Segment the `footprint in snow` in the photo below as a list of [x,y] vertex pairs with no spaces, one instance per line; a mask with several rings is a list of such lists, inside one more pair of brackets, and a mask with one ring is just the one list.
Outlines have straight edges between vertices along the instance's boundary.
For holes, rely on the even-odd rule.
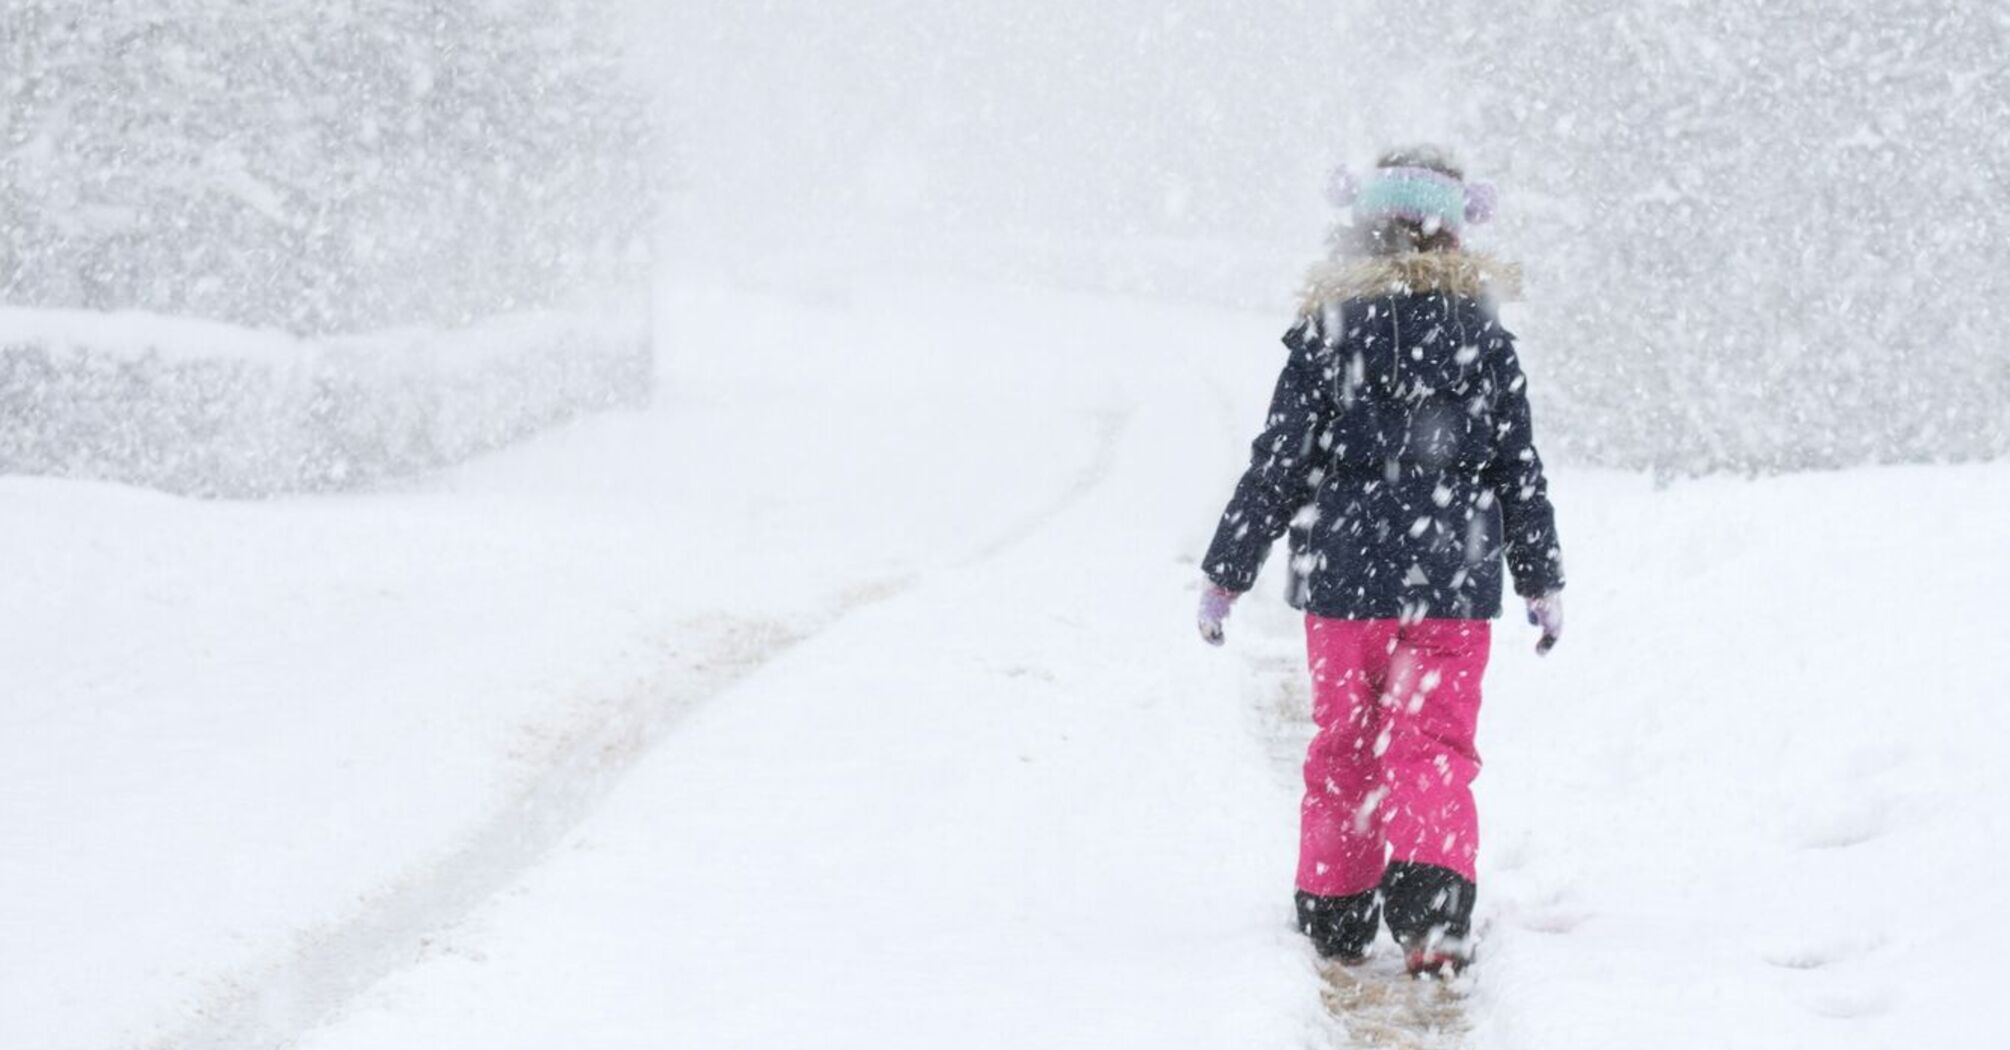
[[1552,934],[1566,934],[1572,932],[1595,915],[1591,911],[1561,907],[1546,907],[1518,915],[1515,921],[1520,928],[1533,932]]
[[1801,847],[1807,849],[1842,849],[1862,844],[1882,837],[1890,830],[1890,807],[1882,802],[1861,802],[1848,807],[1811,815],[1802,821],[1795,838]]
[[1859,782],[1863,780],[1900,771],[1908,767],[1912,759],[1912,747],[1902,742],[1883,742],[1859,747],[1849,754],[1842,767],[1842,775],[1850,780]]
[[1761,956],[1768,964],[1784,969],[1801,970],[1816,970],[1864,957],[1880,949],[1887,942],[1882,932],[1865,936],[1851,936],[1811,939],[1777,945],[1762,951]]
[[1549,934],[1566,934],[1572,932],[1594,917],[1596,912],[1577,903],[1578,895],[1572,887],[1560,886],[1538,896],[1515,910],[1510,919],[1516,927],[1533,932]]
[[1890,1012],[1899,1002],[1899,993],[1889,986],[1868,986],[1857,988],[1828,991],[1809,996],[1805,1001],[1808,1009],[1821,1016],[1839,1020],[1850,1020],[1877,1016]]

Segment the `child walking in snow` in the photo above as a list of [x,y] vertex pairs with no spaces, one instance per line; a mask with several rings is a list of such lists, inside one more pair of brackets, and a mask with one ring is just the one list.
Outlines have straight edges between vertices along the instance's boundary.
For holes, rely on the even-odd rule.
[[1462,231],[1491,214],[1491,186],[1466,182],[1461,166],[1441,149],[1419,147],[1389,152],[1363,181],[1335,176],[1334,203],[1353,208],[1354,225],[1338,232],[1334,259],[1313,271],[1266,422],[1202,563],[1208,579],[1198,617],[1203,638],[1220,645],[1231,604],[1251,586],[1274,539],[1292,532],[1293,603],[1304,608],[1316,732],[1306,759],[1296,900],[1298,922],[1323,958],[1361,961],[1385,917],[1412,973],[1462,967],[1468,959],[1479,829],[1470,787],[1481,763],[1473,741],[1493,618],[1500,614],[1503,557],[1547,651],[1561,634],[1563,576],[1557,535],[1514,343],[1489,304],[1493,293],[1511,294],[1514,271],[1462,248]]

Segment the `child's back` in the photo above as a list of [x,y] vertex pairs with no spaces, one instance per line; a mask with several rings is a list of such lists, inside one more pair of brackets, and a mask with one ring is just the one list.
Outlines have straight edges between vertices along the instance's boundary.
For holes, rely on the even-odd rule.
[[1302,318],[1284,338],[1291,353],[1252,462],[1203,564],[1211,579],[1230,590],[1248,589],[1281,521],[1297,521],[1306,611],[1337,618],[1493,618],[1501,609],[1501,553],[1505,547],[1523,594],[1542,595],[1561,585],[1554,530],[1539,458],[1533,448],[1523,378],[1511,339],[1483,298],[1498,271],[1476,255],[1445,251],[1363,259],[1322,268],[1314,276]]
[[1487,297],[1514,276],[1460,245],[1463,221],[1484,219],[1491,196],[1465,184],[1462,171],[1435,150],[1389,154],[1355,203],[1356,223],[1338,262],[1315,269],[1262,434],[1203,560],[1202,635],[1218,645],[1230,603],[1251,586],[1274,539],[1291,530],[1296,602],[1305,606],[1316,734],[1307,754],[1297,901],[1299,923],[1324,956],[1358,960],[1372,943],[1384,912],[1413,970],[1464,965],[1475,889],[1478,825],[1469,785],[1480,769],[1473,741],[1493,618],[1501,613],[1502,558],[1550,646],[1561,629],[1561,557],[1544,471],[1533,442],[1525,376]]

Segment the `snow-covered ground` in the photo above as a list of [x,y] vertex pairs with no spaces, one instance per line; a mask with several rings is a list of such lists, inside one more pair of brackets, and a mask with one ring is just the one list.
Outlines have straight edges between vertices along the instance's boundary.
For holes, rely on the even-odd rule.
[[[1115,298],[903,280],[860,280],[808,299],[680,284],[661,303],[664,393],[649,413],[595,418],[401,492],[252,504],[200,503],[81,483],[0,479],[0,665],[8,668],[0,783],[0,1046],[52,1049],[298,1045],[318,1050],[591,1047],[1343,1046],[1349,1033],[1323,1015],[1310,955],[1288,925],[1302,700],[1296,628],[1270,580],[1236,613],[1227,651],[1200,646],[1189,623],[1197,554],[1237,470],[1277,363],[1278,317]],[[1997,889],[2010,777],[1997,755],[2010,665],[1992,649],[2010,579],[2010,466],[1992,464],[1682,483],[1561,469],[1554,484],[1572,577],[1567,640],[1544,661],[1519,623],[1503,622],[1482,726],[1486,956],[1466,1001],[1476,1048],[1993,1046],[1989,948],[2010,934],[2010,897]]]

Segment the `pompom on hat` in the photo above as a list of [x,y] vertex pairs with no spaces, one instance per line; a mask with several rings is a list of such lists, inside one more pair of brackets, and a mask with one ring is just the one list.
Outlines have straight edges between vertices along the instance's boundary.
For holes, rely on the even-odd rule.
[[1361,184],[1359,179],[1344,165],[1335,168],[1330,174],[1326,189],[1327,200],[1336,208],[1349,208],[1354,204],[1359,194]]
[[1464,214],[1467,223],[1471,225],[1481,225],[1491,220],[1496,211],[1498,203],[1498,189],[1491,181],[1472,181],[1467,183],[1467,197]]

